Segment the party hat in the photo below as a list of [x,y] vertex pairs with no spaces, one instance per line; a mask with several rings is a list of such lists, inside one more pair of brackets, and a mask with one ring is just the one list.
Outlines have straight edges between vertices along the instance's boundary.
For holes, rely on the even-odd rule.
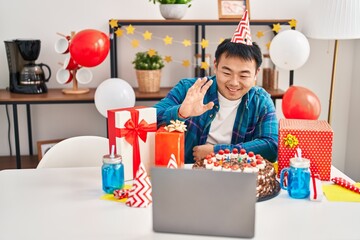
[[177,169],[178,167],[174,154],[171,154],[171,157],[168,163],[167,168],[170,168]]
[[134,182],[129,194],[128,198],[126,202],[126,205],[132,207],[146,207],[152,203],[152,188],[150,180],[145,168],[142,162],[141,162],[138,170],[136,174],[136,179],[135,177]]
[[250,31],[249,22],[248,11],[246,10],[235,31],[231,40],[231,42],[244,44],[247,45],[252,45],[251,35]]

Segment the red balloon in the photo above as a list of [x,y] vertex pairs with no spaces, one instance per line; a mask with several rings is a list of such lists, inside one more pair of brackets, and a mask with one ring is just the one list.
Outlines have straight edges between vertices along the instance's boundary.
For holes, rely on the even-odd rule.
[[311,91],[306,88],[298,86],[291,86],[285,93],[282,100],[282,110],[285,118],[296,119],[304,119],[315,120],[319,118],[321,111],[321,107],[319,98]]
[[109,51],[110,45],[109,37],[104,33],[100,31],[91,29],[87,29],[79,32],[71,39],[69,48],[71,56],[79,65],[86,67],[93,67],[98,65],[104,61]]

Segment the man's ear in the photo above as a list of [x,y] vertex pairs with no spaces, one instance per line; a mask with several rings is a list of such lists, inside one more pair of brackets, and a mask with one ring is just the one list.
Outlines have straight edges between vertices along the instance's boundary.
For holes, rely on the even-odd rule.
[[259,73],[261,68],[259,67],[256,71],[255,75],[255,79],[256,79]]
[[214,70],[213,70],[216,75],[217,67],[218,67],[216,59],[214,59]]

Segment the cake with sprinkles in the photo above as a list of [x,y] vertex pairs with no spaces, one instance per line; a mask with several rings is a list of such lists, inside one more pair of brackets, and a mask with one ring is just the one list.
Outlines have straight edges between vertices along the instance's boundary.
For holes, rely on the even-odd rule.
[[197,161],[193,164],[193,169],[205,169],[215,171],[237,172],[250,173],[258,173],[257,186],[257,198],[262,199],[268,196],[271,196],[275,194],[279,191],[278,181],[276,179],[276,173],[273,164],[269,161],[265,159],[259,154],[255,154],[252,152],[247,153],[245,149],[241,149],[240,152],[235,147],[231,152],[230,149],[221,150],[217,153],[212,153],[208,155],[205,159]]

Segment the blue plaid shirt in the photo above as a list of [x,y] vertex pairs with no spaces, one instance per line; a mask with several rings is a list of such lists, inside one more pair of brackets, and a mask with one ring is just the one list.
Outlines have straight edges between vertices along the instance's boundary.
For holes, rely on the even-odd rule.
[[[232,132],[231,144],[218,144],[214,145],[214,151],[217,152],[221,149],[230,149],[237,148],[239,151],[242,147],[248,151],[252,151],[256,154],[260,154],[265,158],[271,161],[277,160],[278,142],[278,121],[276,116],[275,107],[269,94],[263,88],[257,87],[252,87],[248,93],[244,95],[238,108]],[[178,110],[185,97],[188,90],[195,82],[198,78],[191,78],[183,79],[168,93],[166,97],[157,103],[154,107],[157,108],[157,122],[158,126],[170,124],[170,120],[179,120],[184,121],[187,126],[187,130],[185,134],[185,163],[193,163],[193,147],[205,144],[209,133],[211,123],[219,109],[219,104],[216,77],[214,76],[208,78],[213,80],[213,83],[207,92],[204,98],[204,105],[212,100],[215,104],[213,108],[200,116],[183,119],[178,117]]]

